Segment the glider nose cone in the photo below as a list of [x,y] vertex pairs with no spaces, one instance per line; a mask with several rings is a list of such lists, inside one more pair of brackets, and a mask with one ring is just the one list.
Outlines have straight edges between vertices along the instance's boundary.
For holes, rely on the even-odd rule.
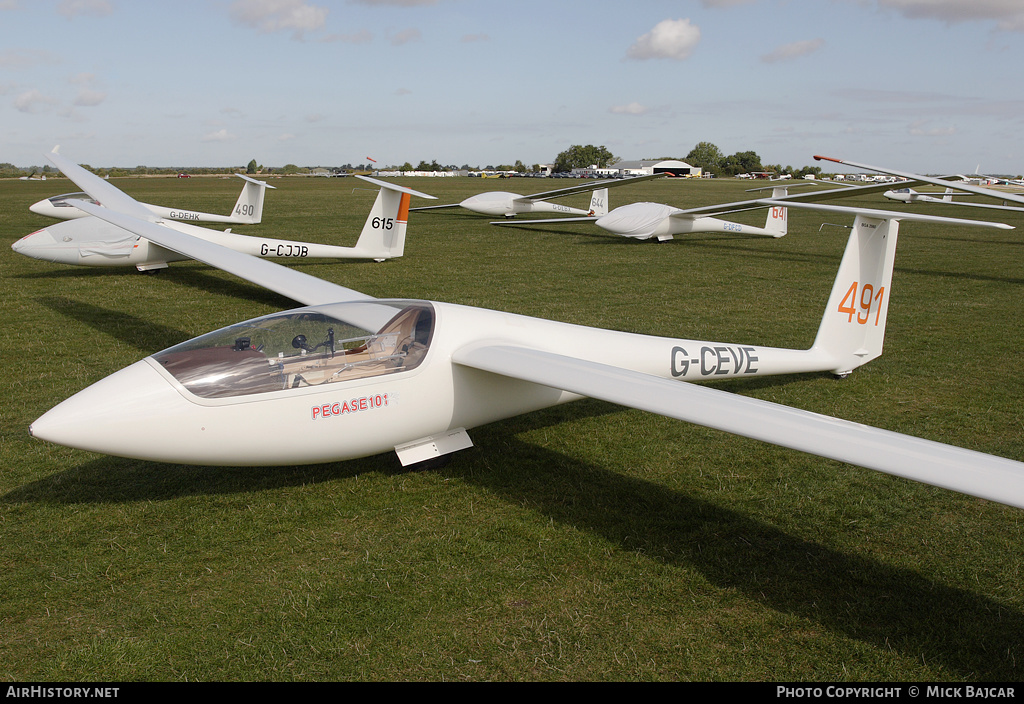
[[29,206],[29,210],[34,213],[45,216],[51,215],[49,211],[52,207],[48,199],[44,199]]
[[11,247],[14,252],[33,258],[42,259],[47,259],[47,254],[52,253],[57,246],[57,242],[50,232],[46,229],[41,229],[22,238],[14,242]]
[[461,202],[461,206],[473,212],[491,216],[502,216],[510,213],[514,213],[512,199],[509,195],[501,192],[479,194],[471,197]]
[[175,408],[187,403],[175,389],[144,359],[105,378],[59,404],[36,420],[30,427],[30,434],[34,437],[69,447],[119,456],[137,457],[139,448],[147,443],[149,433],[138,433],[139,428],[151,426],[156,416],[167,411],[173,414]]

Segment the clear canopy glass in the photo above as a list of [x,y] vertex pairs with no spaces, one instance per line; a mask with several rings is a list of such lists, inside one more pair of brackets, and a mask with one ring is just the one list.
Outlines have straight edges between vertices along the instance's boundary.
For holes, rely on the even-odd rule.
[[190,392],[204,398],[232,397],[330,384],[411,370],[421,363],[429,347],[434,327],[434,311],[429,303],[417,301],[372,301],[312,307],[268,315],[224,328],[193,339],[153,355],[154,359]]

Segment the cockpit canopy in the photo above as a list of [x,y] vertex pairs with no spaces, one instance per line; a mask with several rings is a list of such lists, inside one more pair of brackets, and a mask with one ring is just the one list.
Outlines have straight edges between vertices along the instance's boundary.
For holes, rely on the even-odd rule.
[[48,201],[55,207],[75,207],[74,201],[82,201],[94,204],[99,205],[97,201],[84,192],[76,192],[49,197]]
[[370,301],[319,306],[276,313],[227,327],[193,339],[153,355],[154,359],[191,393],[204,398],[225,398],[316,386],[391,374],[416,368],[422,361],[429,347],[434,327],[434,311],[430,303],[417,301]]

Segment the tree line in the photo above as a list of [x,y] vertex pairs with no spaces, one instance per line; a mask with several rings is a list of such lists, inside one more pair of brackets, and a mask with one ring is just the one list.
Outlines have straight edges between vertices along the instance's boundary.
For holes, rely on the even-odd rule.
[[[727,156],[713,143],[703,141],[696,144],[685,157],[662,157],[644,161],[678,159],[715,176],[734,176],[745,173],[762,172],[787,173],[799,178],[809,175],[821,176],[821,168],[806,166],[799,169],[779,164],[763,164],[755,151],[741,151]],[[103,176],[153,175],[174,175],[183,171],[197,175],[242,171],[251,174],[276,174],[285,175],[309,172],[313,167],[288,164],[282,167],[265,167],[253,159],[244,167],[147,167],[95,169],[82,165]],[[347,164],[327,168],[336,172],[352,172],[382,170],[407,171],[472,171],[491,170],[524,173],[541,171],[541,164],[533,164],[530,168],[520,160],[507,164],[480,166],[441,164],[435,159],[429,162],[422,160],[414,167],[410,161],[400,165],[379,166],[375,163]],[[574,169],[595,166],[605,169],[620,160],[603,145],[573,145],[555,156],[552,166],[553,172],[570,172]],[[0,163],[0,178],[52,176],[59,175],[52,166],[17,167],[9,163]]]

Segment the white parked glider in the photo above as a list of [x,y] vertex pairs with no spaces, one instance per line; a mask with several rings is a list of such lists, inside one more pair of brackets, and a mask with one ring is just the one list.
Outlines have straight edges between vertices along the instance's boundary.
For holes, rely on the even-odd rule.
[[[220,215],[178,208],[170,208],[142,203],[145,207],[161,218],[189,222],[206,222],[232,224],[257,224],[261,223],[266,188],[275,189],[275,187],[263,182],[241,174],[234,174],[246,181],[230,215]],[[41,200],[31,205],[29,209],[33,212],[48,217],[63,220],[85,217],[86,213],[75,206],[75,201],[88,200],[95,203],[85,192],[75,192],[56,196]]]
[[[512,218],[519,214],[532,213],[559,213],[567,215],[598,216],[608,213],[608,189],[665,176],[664,173],[627,178],[585,182],[576,186],[523,196],[519,194],[507,192],[485,192],[466,199],[457,204],[421,207],[411,209],[415,211],[424,211],[460,207],[476,213],[497,217]],[[589,209],[585,210],[548,202],[552,199],[586,192],[593,192]]]
[[[215,331],[155,354],[109,376],[51,409],[30,426],[35,437],[76,448],[146,460],[213,465],[272,465],[335,461],[395,451],[403,464],[425,462],[472,445],[466,429],[587,396],[680,419],[1024,508],[1024,463],[899,434],[689,383],[693,381],[801,372],[847,373],[881,354],[900,219],[974,224],[1010,229],[1005,225],[852,209],[854,225],[815,340],[808,350],[796,350],[651,336],[598,329],[453,304],[418,300],[381,300],[133,216],[132,200],[103,199],[107,208],[82,204],[91,213],[167,248],[225,270],[305,304],[303,308],[272,314]],[[94,184],[89,174],[79,185],[89,191]]]
[[[163,219],[143,204],[137,202],[105,181],[97,178],[97,187],[91,191],[89,200],[75,200],[76,209],[95,208],[98,201],[111,208],[127,207],[134,216],[150,222],[158,222],[181,233],[240,252],[259,257],[369,259],[380,261],[403,256],[410,198],[414,195],[434,199],[432,196],[386,182],[357,176],[381,188],[354,248],[243,235]],[[19,239],[11,246],[14,251],[29,257],[56,263],[91,266],[134,266],[142,272],[154,272],[167,267],[169,262],[187,260],[191,257],[96,217],[84,217],[60,222]],[[82,179],[90,175],[88,171],[55,153],[47,157],[71,179]]]
[[490,224],[535,226],[544,224],[591,223],[610,233],[639,240],[654,239],[661,241],[672,240],[676,234],[723,233],[739,235],[767,236],[777,238],[784,236],[788,230],[788,216],[785,205],[792,201],[814,202],[836,198],[844,198],[876,192],[887,187],[878,185],[839,188],[794,195],[788,195],[788,188],[811,184],[797,183],[750,190],[771,190],[775,204],[769,207],[764,228],[729,221],[713,216],[765,207],[763,198],[685,209],[657,203],[641,202],[621,206],[604,215],[572,218],[526,220],[515,222],[496,221]]
[[[814,159],[819,160],[829,161],[865,170],[913,179],[920,182],[942,187],[955,191],[959,191],[976,195],[980,195],[1008,202],[1024,205],[1024,195],[999,191],[959,181],[936,178],[899,171],[884,167],[880,167],[823,156],[815,154]],[[1020,211],[1020,207],[989,205],[984,204],[956,202],[956,205],[963,205]]]

